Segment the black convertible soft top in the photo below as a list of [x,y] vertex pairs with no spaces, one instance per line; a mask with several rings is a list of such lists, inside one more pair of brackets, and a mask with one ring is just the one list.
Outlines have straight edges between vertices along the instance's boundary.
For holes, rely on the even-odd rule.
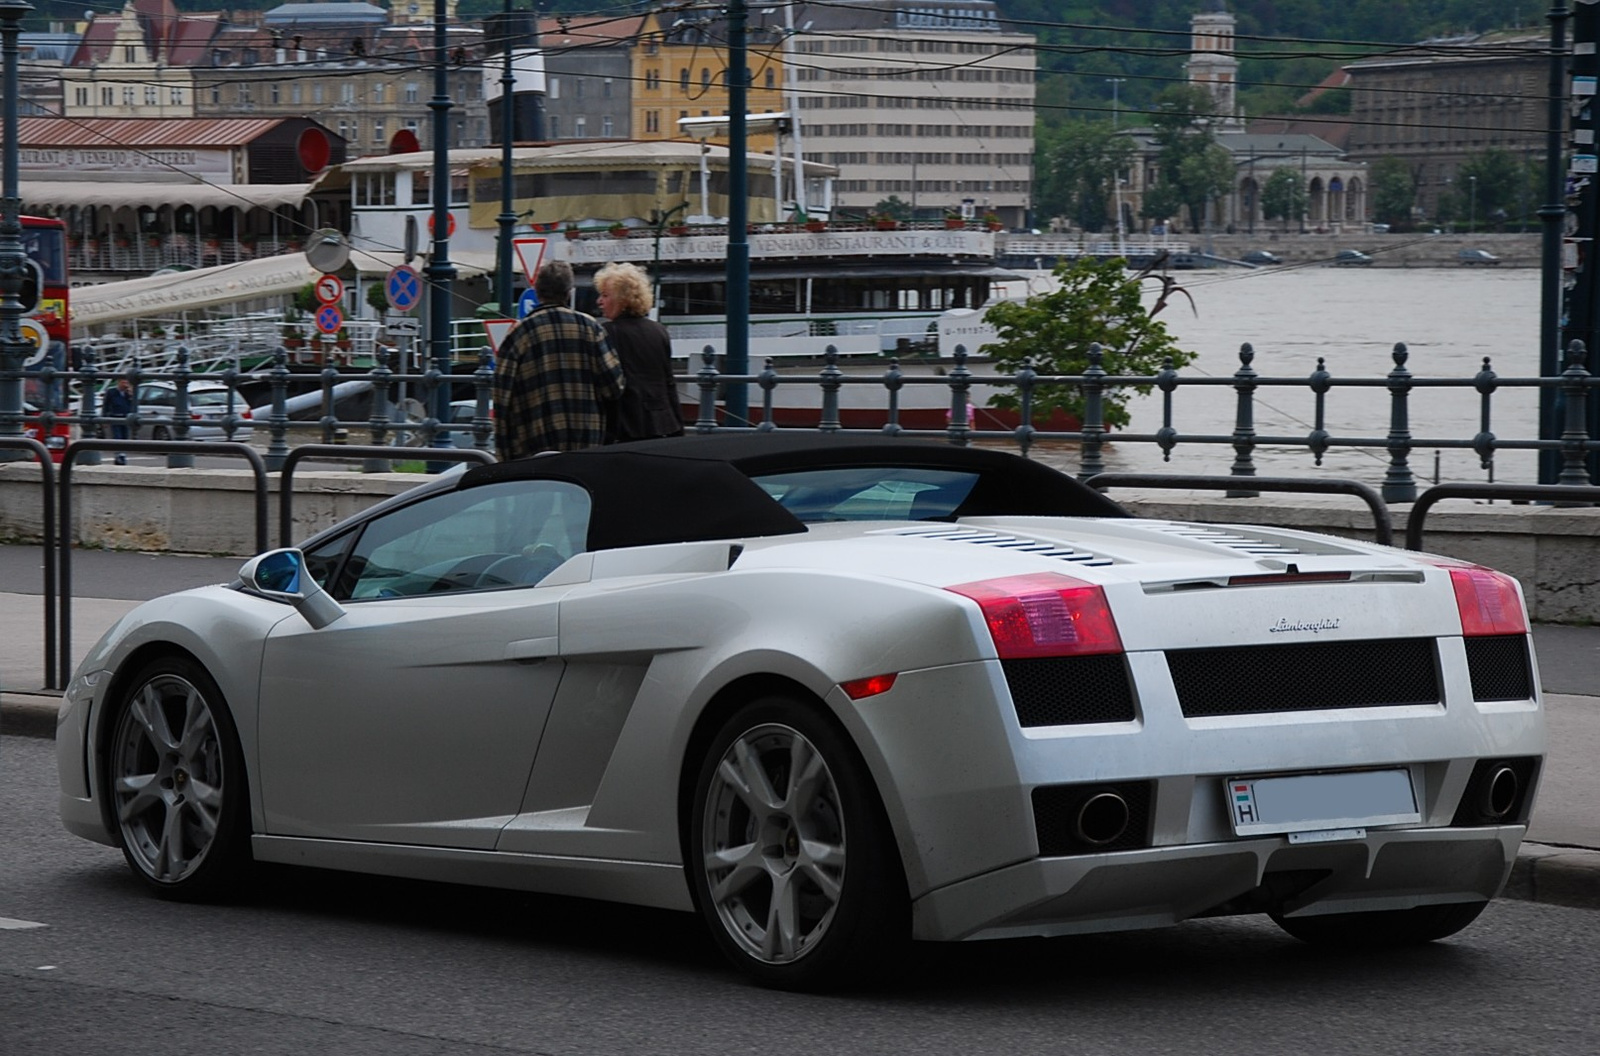
[[474,467],[461,478],[461,488],[516,479],[561,479],[585,488],[592,502],[588,548],[594,550],[656,544],[800,533],[807,527],[753,481],[755,477],[806,470],[869,466],[906,466],[978,473],[978,482],[954,513],[954,517],[1012,515],[1121,517],[1128,514],[1097,491],[1052,468],[1006,452],[911,439],[776,430],[768,433],[721,433],[642,441],[539,456]]

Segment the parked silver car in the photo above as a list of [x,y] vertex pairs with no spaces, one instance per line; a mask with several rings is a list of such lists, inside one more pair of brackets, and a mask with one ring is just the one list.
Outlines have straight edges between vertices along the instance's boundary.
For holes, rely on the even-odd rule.
[[[231,392],[224,384],[203,382],[189,384],[187,391],[189,417],[188,440],[231,439],[245,442],[251,435],[251,410],[248,402],[236,392]],[[177,401],[176,383],[169,381],[146,381],[137,387],[137,412],[139,421],[134,439],[174,440],[178,435],[174,418]],[[230,438],[224,424],[230,416],[238,420]]]
[[[765,985],[810,990],[889,969],[902,944],[1141,929],[1219,914],[1263,913],[1308,943],[1376,947],[1438,940],[1465,928],[1504,885],[1527,827],[1546,750],[1543,709],[1521,590],[1514,578],[1463,562],[1284,528],[1136,519],[1074,478],[1000,450],[788,431],[640,441],[443,473],[305,541],[252,559],[237,581],[158,599],[130,612],[89,651],[66,692],[56,735],[62,821],[72,833],[119,848],[141,883],[168,899],[223,897],[259,862],[488,885],[698,912],[728,959]],[[105,864],[86,855],[75,869],[100,878]]]

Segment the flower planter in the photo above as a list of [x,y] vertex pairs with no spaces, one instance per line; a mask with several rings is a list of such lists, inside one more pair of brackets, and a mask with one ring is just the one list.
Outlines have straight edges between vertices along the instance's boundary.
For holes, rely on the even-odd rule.
[[805,222],[804,227],[806,231],[815,233],[825,231],[827,227],[826,221],[817,220],[813,220]]
[[898,229],[899,223],[893,220],[879,220],[874,223],[876,230],[883,231],[892,231]]
[[991,232],[997,232],[1003,230],[1003,223],[991,221],[985,224],[986,229]]
[[683,237],[688,235],[690,228],[686,225],[674,225],[668,228],[668,234],[674,237]]
[[581,238],[581,232],[576,228],[568,228],[565,232],[566,238],[570,240],[577,240]]
[[957,217],[955,218],[946,218],[944,222],[944,226],[946,230],[962,230],[966,228],[966,223],[964,219]]
[[613,238],[623,238],[627,236],[628,232],[628,228],[622,225],[616,225],[609,229],[610,233]]

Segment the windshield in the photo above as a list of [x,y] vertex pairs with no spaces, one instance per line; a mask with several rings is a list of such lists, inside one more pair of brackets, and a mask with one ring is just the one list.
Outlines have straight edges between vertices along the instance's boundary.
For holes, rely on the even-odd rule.
[[810,470],[753,477],[756,483],[801,521],[809,523],[864,520],[949,520],[979,480],[978,473],[913,467],[856,467]]

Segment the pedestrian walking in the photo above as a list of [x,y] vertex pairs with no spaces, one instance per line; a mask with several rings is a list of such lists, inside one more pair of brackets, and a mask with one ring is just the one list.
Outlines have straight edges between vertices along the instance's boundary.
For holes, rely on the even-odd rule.
[[[125,440],[129,438],[129,428],[126,421],[128,415],[133,412],[134,406],[131,384],[127,377],[119,377],[115,386],[107,389],[102,398],[102,415],[107,419],[114,439]],[[120,451],[115,454],[115,464],[122,465],[126,464],[126,454]]]
[[506,337],[497,353],[494,381],[494,408],[497,452],[502,460],[526,457],[548,450],[569,451],[606,442],[607,404],[616,402],[625,386],[622,365],[599,321],[569,307],[574,275],[567,261],[545,263],[535,277],[534,288],[540,303]]
[[600,269],[594,279],[607,334],[620,359],[627,385],[617,405],[612,438],[619,441],[683,435],[684,430],[681,407],[672,365],[671,336],[665,327],[647,316],[654,302],[649,277],[641,267],[630,263],[612,263]]

